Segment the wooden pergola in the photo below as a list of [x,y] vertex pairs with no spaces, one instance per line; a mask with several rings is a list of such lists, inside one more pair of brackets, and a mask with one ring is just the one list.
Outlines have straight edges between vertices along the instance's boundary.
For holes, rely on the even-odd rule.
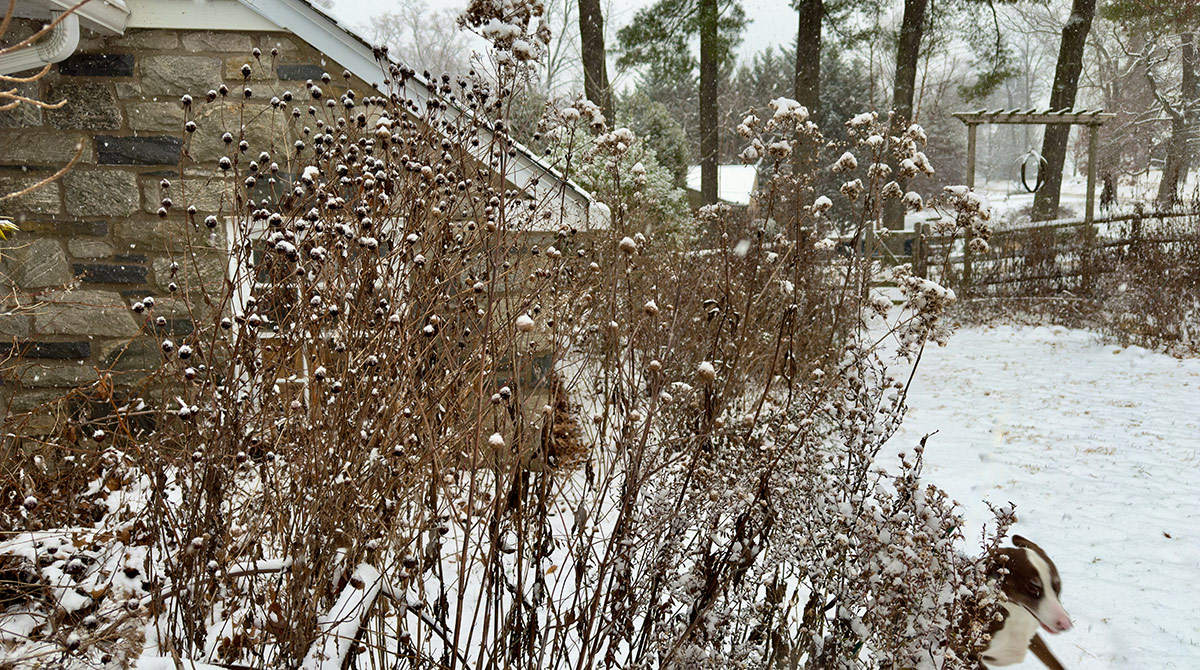
[[1098,128],[1116,115],[1102,110],[1076,110],[1065,108],[1058,110],[1045,109],[980,111],[955,113],[952,115],[966,124],[968,131],[967,186],[973,189],[975,185],[976,135],[977,126],[983,124],[1011,124],[1034,125],[1057,124],[1085,125],[1089,126],[1087,193],[1084,222],[1092,222],[1094,218],[1094,202],[1097,162],[1097,146]]

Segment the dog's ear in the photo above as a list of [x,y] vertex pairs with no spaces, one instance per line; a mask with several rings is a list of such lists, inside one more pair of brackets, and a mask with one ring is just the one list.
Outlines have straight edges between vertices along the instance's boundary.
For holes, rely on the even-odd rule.
[[1020,535],[1014,535],[1012,539],[1013,545],[1020,548],[1039,549],[1037,545]]

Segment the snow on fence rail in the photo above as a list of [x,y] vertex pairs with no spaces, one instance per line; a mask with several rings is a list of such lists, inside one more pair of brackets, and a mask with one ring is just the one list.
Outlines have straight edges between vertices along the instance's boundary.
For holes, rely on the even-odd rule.
[[[1152,230],[1170,220],[1198,216],[1195,211],[1175,211],[1120,214],[1091,222],[1081,219],[1065,219],[1020,223],[993,231],[988,252],[982,255],[971,252],[964,238],[927,233],[923,224],[919,223],[911,234],[911,254],[908,258],[920,276],[933,274],[941,281],[949,277],[965,288],[1038,281],[1059,280],[1107,272],[1103,265],[1081,263],[1079,254],[1084,251],[1096,253],[1125,248],[1131,245],[1155,245],[1161,247],[1179,243],[1189,239],[1178,234],[1154,235]],[[1007,262],[1028,261],[1033,250],[1032,238],[1040,233],[1048,235],[1055,251],[1048,257],[1039,259],[1048,266],[1046,271],[1035,275],[981,277],[982,274]],[[1079,244],[1064,244],[1060,241],[1071,236],[1078,240]]]

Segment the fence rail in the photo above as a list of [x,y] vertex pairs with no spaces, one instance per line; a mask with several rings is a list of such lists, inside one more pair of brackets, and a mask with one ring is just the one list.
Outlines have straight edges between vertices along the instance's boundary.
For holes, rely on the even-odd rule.
[[[953,279],[963,289],[1020,282],[1062,280],[1105,271],[1103,266],[1080,271],[1063,267],[1066,255],[1086,253],[1103,253],[1137,244],[1162,246],[1184,242],[1192,238],[1177,235],[1155,236],[1151,229],[1172,220],[1200,216],[1200,213],[1172,211],[1121,214],[1090,222],[1080,219],[1074,219],[1024,223],[994,231],[989,242],[989,251],[983,255],[970,251],[969,241],[959,237],[929,233],[925,224],[918,223],[914,232],[906,234],[903,244],[908,253],[905,257],[912,265],[917,274],[943,280]],[[1057,269],[1035,275],[995,278],[977,277],[980,270],[986,271],[1002,264],[1029,261],[1033,251],[1042,257],[1032,260]],[[1048,248],[1038,248],[1034,241],[1039,234],[1054,235]],[[1080,241],[1075,244],[1060,244],[1061,240],[1074,236]],[[1128,229],[1118,231],[1112,230],[1112,224],[1129,224]],[[897,263],[902,259],[888,253],[883,260]]]

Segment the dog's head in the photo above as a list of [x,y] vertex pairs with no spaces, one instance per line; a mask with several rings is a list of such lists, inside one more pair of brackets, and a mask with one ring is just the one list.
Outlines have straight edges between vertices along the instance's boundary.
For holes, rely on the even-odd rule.
[[1001,579],[1001,588],[1010,601],[1023,607],[1035,617],[1046,631],[1054,634],[1068,630],[1073,626],[1070,617],[1060,602],[1061,582],[1056,566],[1040,547],[1022,536],[1013,536],[1014,548],[1000,549],[998,553],[1008,557],[1006,561],[996,561],[995,572],[1002,566],[1009,571]]

